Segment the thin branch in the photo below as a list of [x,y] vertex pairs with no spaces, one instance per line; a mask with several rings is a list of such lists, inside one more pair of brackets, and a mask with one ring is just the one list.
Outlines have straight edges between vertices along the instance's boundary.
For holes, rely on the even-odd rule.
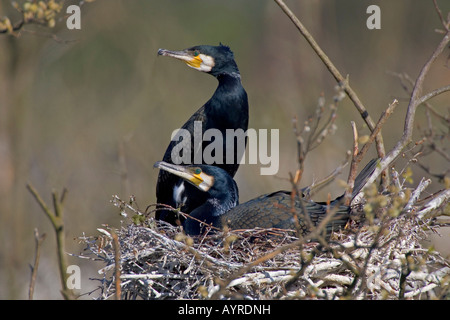
[[345,194],[345,199],[344,203],[345,205],[349,205],[351,200],[351,196],[353,191],[355,178],[356,178],[357,168],[360,161],[360,158],[358,158],[359,151],[358,144],[358,132],[356,128],[356,125],[354,121],[351,121],[352,130],[353,134],[353,148],[352,157],[350,165],[350,169],[349,176],[347,182],[347,186]]
[[33,298],[35,285],[40,258],[41,246],[46,237],[46,234],[39,235],[39,233],[37,229],[34,230],[35,238],[35,245],[36,243],[35,249],[36,253],[35,254],[35,259],[34,264],[32,267],[32,271],[30,283],[29,288],[29,299],[32,300]]
[[408,202],[405,206],[404,208],[405,212],[409,212],[411,211],[414,204],[416,203],[420,196],[423,191],[430,185],[431,181],[432,180],[428,179],[422,178],[421,182],[419,184],[416,189],[412,192],[411,196]]
[[447,32],[450,31],[450,22],[445,21],[444,17],[443,16],[442,12],[439,7],[436,0],[433,0],[434,6],[441,22],[444,28]]
[[379,131],[381,131],[382,127],[389,118],[393,113],[395,109],[398,105],[398,100],[394,99],[394,100],[382,114],[368,140],[359,152],[358,156],[361,160],[362,159],[372,143],[376,137]]
[[417,212],[418,217],[422,219],[425,215],[434,210],[435,210],[440,207],[444,204],[449,202],[450,198],[450,189],[447,189],[437,193],[438,195],[432,200],[427,203],[422,209]]
[[[398,154],[405,145],[411,141],[414,119],[416,110],[418,106],[422,103],[419,97],[422,90],[426,75],[427,75],[430,68],[433,63],[446,47],[450,40],[450,32],[448,32],[443,38],[429,59],[425,64],[422,69],[415,83],[411,96],[407,111],[405,122],[404,132],[402,138],[393,150],[388,155]],[[397,146],[400,147],[397,151]]]
[[359,151],[358,144],[358,133],[355,124],[352,120],[352,127],[354,139],[354,144],[351,163],[350,170],[347,182],[347,189],[345,195],[346,200],[345,202],[347,205],[350,201],[354,186],[354,180],[356,179],[357,167],[363,158],[376,137],[381,130],[382,127],[388,119],[393,113],[398,104],[398,100],[394,100],[382,114],[368,140]]
[[33,186],[31,184],[27,184],[27,188],[33,196],[40,206],[41,208],[44,212],[51,222],[53,226],[57,225],[56,219],[52,213]]
[[116,288],[115,293],[115,299],[117,300],[121,300],[121,266],[120,259],[121,255],[120,250],[120,246],[117,234],[114,231],[110,234],[112,235],[114,251],[115,279],[115,284]]
[[[291,20],[313,49],[339,84],[340,84],[359,112],[370,130],[374,131],[375,125],[366,109],[355,92],[350,86],[346,77],[345,79],[317,43],[313,37],[296,16],[282,0],[274,0]],[[376,139],[378,156],[381,158],[385,156],[385,153],[382,135],[378,134]],[[385,175],[386,179],[387,175]]]
[[302,190],[306,197],[310,197],[333,181],[338,175],[342,173],[343,169],[349,164],[349,161],[351,157],[351,152],[347,151],[345,160],[327,176],[324,178],[318,181],[314,181],[312,185],[308,187],[305,191]]
[[408,143],[411,142],[412,138],[414,119],[417,107],[422,103],[420,96],[423,86],[425,78],[432,64],[447,46],[450,41],[450,31],[445,34],[445,35],[423,67],[422,68],[418,77],[415,82],[406,113],[404,129],[402,137],[396,144],[392,150],[387,154],[385,158],[380,161],[380,164],[367,182],[369,184],[373,182],[380,174],[384,170],[397,158]]
[[423,96],[419,99],[417,103],[419,105],[436,96],[445,92],[450,91],[450,85],[449,85],[437,89]]
[[[304,171],[304,162],[308,153],[320,146],[327,136],[331,134],[334,130],[333,126],[335,121],[339,102],[346,96],[340,85],[336,87],[337,92],[333,99],[333,103],[327,108],[330,112],[330,113],[327,119],[323,119],[325,108],[325,98],[322,92],[319,98],[317,106],[314,115],[309,116],[300,129],[297,116],[295,116],[292,121],[294,134],[295,134],[297,143],[297,156],[298,168],[294,175],[290,174],[290,181],[295,189],[295,192],[292,193],[292,199],[293,201]],[[317,190],[324,187],[336,177],[348,163],[348,160],[351,154],[347,154],[347,158],[342,165],[335,169],[333,173],[329,175],[325,178],[318,182],[315,182],[310,186],[301,190],[304,196],[309,197]],[[325,123],[319,129],[322,119]]]
[[24,25],[25,24],[24,20],[20,20],[19,22],[14,25],[13,26],[8,18],[4,18],[3,23],[4,24],[6,24],[6,28],[0,29],[0,34],[3,33],[11,33],[12,35],[16,35],[15,32],[20,30]]
[[[62,202],[59,200],[64,200],[64,196],[60,198],[56,191],[52,192],[52,196],[54,208],[54,212],[51,211],[46,204],[42,199],[36,189],[29,183],[26,186],[27,188],[36,200],[50,221],[52,225],[55,232],[57,244],[58,263],[61,283],[62,288],[61,293],[65,299],[73,299],[74,297],[72,291],[68,288],[67,283],[68,278],[67,269],[67,261],[65,251],[65,237],[64,233],[63,210]],[[65,194],[65,191],[62,193]]]

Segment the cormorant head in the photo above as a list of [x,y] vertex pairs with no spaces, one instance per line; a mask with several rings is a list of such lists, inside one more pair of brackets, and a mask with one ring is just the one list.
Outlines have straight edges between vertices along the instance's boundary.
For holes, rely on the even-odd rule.
[[219,46],[202,45],[196,46],[180,51],[172,51],[164,49],[158,49],[158,55],[167,56],[175,58],[185,62],[188,66],[203,72],[211,74],[216,77],[221,74],[229,73],[230,74],[239,74],[239,71],[235,62],[233,53],[228,46],[220,44]]
[[209,198],[225,200],[227,198],[237,204],[238,200],[238,188],[233,178],[224,170],[218,167],[209,165],[175,165],[162,161],[158,161],[153,166],[171,173],[187,181],[199,189],[209,194]]

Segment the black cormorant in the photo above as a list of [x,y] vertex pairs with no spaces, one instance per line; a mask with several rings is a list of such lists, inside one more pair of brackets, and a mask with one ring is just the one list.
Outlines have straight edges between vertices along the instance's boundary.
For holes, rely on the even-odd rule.
[[[183,164],[197,164],[194,160],[197,152],[202,152],[211,142],[201,142],[194,146],[194,128],[196,121],[200,121],[203,136],[204,132],[209,129],[217,129],[223,139],[222,151],[223,159],[211,164],[222,168],[233,178],[238,169],[242,154],[236,155],[237,151],[242,149],[239,144],[245,149],[246,138],[241,136],[227,142],[226,130],[231,129],[235,130],[242,129],[241,133],[246,133],[248,126],[248,100],[246,92],[242,86],[240,74],[232,52],[228,46],[220,44],[219,46],[199,45],[180,51],[173,51],[162,49],[158,49],[158,55],[172,57],[184,62],[190,67],[212,75],[219,81],[218,86],[213,95],[200,109],[195,112],[181,128],[187,130],[191,136],[189,140],[182,136],[177,136],[170,142],[162,160],[168,163],[175,163],[179,164],[184,155],[183,151],[173,154],[174,147],[187,146],[191,152],[189,162]],[[177,176],[161,169],[159,174],[156,189],[157,203],[169,205],[174,208],[178,208],[183,212],[188,213],[206,201],[206,194],[194,187]],[[175,224],[178,218],[173,211],[159,209],[156,214],[156,219]],[[233,161],[227,161],[227,153],[232,153]],[[200,164],[206,164],[203,156]]]
[[[230,229],[273,228],[299,230],[303,236],[311,230],[300,213],[305,209],[313,225],[317,226],[326,215],[329,209],[326,203],[315,202],[303,199],[297,196],[295,200],[295,211],[292,210],[292,204],[291,191],[279,191],[263,195],[239,205],[238,200],[238,188],[233,178],[220,168],[206,165],[180,166],[158,161],[155,166],[165,171],[170,172],[187,181],[207,195],[205,202],[190,212],[190,216],[194,218],[185,220],[183,225],[186,233],[192,235],[199,235],[205,226],[195,219],[199,220],[220,229],[227,225]],[[342,196],[330,203],[330,207],[339,205],[332,221],[327,225],[326,235],[346,224],[350,217],[350,207],[341,204]],[[352,195],[352,199],[360,192],[365,183],[376,167],[378,162],[376,158],[369,162],[356,178]],[[296,211],[297,219],[294,218],[295,213]]]

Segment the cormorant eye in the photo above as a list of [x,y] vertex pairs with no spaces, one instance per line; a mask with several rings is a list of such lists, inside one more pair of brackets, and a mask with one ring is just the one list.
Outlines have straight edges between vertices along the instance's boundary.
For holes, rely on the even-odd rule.
[[196,168],[194,172],[195,174],[199,175],[202,171],[200,168]]
[[194,51],[193,55],[195,56],[193,57],[197,57],[199,54],[199,52],[198,51]]

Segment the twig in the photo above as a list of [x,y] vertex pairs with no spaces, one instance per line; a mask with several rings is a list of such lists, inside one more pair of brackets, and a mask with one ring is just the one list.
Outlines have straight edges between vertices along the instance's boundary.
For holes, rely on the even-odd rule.
[[[423,138],[414,144],[417,145],[422,145],[420,152],[422,152],[422,157],[434,151],[448,161],[450,161],[450,156],[442,149],[438,145],[437,140],[442,141],[446,138],[441,136],[441,134],[437,135],[434,128],[431,116],[435,116],[438,120],[442,121],[448,127],[450,123],[450,120],[448,116],[444,116],[439,113],[432,107],[428,101],[432,97],[450,90],[450,86],[446,86],[437,89],[421,97],[419,101],[420,104],[424,104],[427,123],[427,129],[422,132]],[[408,86],[414,86],[414,81],[405,73],[401,74],[392,72],[389,73],[399,78],[404,89],[411,95],[411,90]],[[424,165],[417,158],[416,164],[430,175],[439,179],[442,183],[450,169],[448,169],[441,173],[433,173],[428,166]],[[429,150],[425,150],[426,144]]]
[[430,179],[426,179],[422,178],[421,182],[419,184],[416,189],[412,193],[410,198],[404,209],[406,212],[410,212],[412,210],[412,206],[416,203],[419,198],[421,193],[430,185],[431,181]]
[[149,228],[144,229],[162,242],[167,246],[174,248],[178,250],[187,250],[194,254],[194,255],[212,263],[219,266],[224,266],[230,268],[238,268],[242,266],[242,264],[230,264],[203,253],[179,241],[167,238],[155,231]]
[[39,264],[41,248],[42,244],[46,237],[46,234],[39,235],[39,234],[37,227],[34,231],[35,237],[35,252],[36,250],[34,264],[32,267],[31,279],[29,289],[29,299],[32,300],[33,298],[35,285],[37,274]]
[[[317,43],[313,37],[289,8],[282,0],[274,0],[291,20],[310,45],[342,88],[343,88],[346,93],[357,109],[370,130],[374,131],[375,125],[366,109],[355,92],[350,86],[346,77],[345,79]],[[385,156],[384,143],[381,134],[378,134],[376,138],[378,155],[381,159]],[[385,173],[382,180],[387,179],[387,175]]]
[[[293,203],[296,196],[299,192],[298,188],[304,171],[304,162],[308,153],[317,148],[332,131],[334,123],[336,119],[337,107],[339,101],[341,101],[345,94],[340,86],[336,87],[337,92],[333,99],[333,103],[329,106],[330,114],[325,122],[319,130],[320,123],[324,115],[325,105],[324,93],[320,95],[314,115],[308,117],[308,120],[304,122],[303,126],[299,128],[298,118],[294,117],[292,121],[294,134],[295,134],[297,143],[297,156],[298,168],[294,175],[290,173],[289,180],[293,187],[293,191],[291,195],[292,212],[296,215]],[[334,172],[318,182],[315,182],[310,186],[300,190],[304,197],[310,198],[315,191],[325,186],[333,180],[342,170],[348,163],[349,154],[347,154],[347,158],[342,165],[335,169]]]
[[349,205],[351,201],[351,196],[353,191],[355,178],[356,178],[357,169],[360,159],[361,158],[358,158],[359,151],[358,144],[358,132],[356,128],[356,125],[354,121],[351,121],[352,130],[353,134],[353,146],[352,157],[350,165],[350,169],[348,178],[347,182],[347,186],[345,194],[345,199],[344,203],[345,205]]
[[417,217],[422,218],[428,213],[431,211],[435,210],[440,207],[444,204],[449,202],[450,196],[450,189],[449,189],[438,192],[438,195],[432,200],[427,203],[424,208],[423,208],[417,212]]
[[236,272],[225,280],[221,281],[219,289],[211,296],[212,299],[216,299],[220,297],[224,291],[234,279],[241,277],[254,267],[263,262],[271,259],[279,254],[283,253],[287,250],[300,245],[304,243],[304,239],[300,239],[296,241],[278,248],[268,253],[263,256],[256,259],[252,262],[242,267]]
[[[270,271],[251,273],[246,274],[239,278],[234,279],[227,285],[227,289],[235,286],[252,285],[255,283],[261,284],[265,284],[277,282],[286,282],[292,278],[291,271],[287,270],[278,270],[274,271]],[[220,285],[215,285],[208,293],[208,297],[211,298],[217,294],[220,289]]]
[[368,140],[365,144],[361,149],[357,155],[360,161],[365,155],[365,154],[368,150],[371,144],[374,140],[379,132],[381,131],[382,127],[389,118],[393,113],[395,109],[398,105],[398,100],[394,99],[394,100],[382,114],[375,127]]
[[330,174],[324,178],[318,181],[314,181],[312,185],[308,187],[307,197],[311,197],[315,192],[317,192],[334,180],[342,171],[349,163],[349,161],[351,157],[351,153],[349,150],[346,154],[346,157],[342,163],[336,168]]
[[120,250],[120,246],[116,232],[112,231],[111,234],[113,240],[115,269],[115,284],[116,288],[115,293],[115,299],[117,300],[121,300],[121,268],[120,259],[121,255]]
[[345,195],[345,204],[349,205],[354,186],[354,182],[356,177],[358,165],[365,155],[376,136],[380,132],[382,127],[387,120],[394,111],[398,104],[398,100],[394,100],[382,114],[368,140],[360,150],[358,144],[358,134],[355,123],[353,121],[351,122],[353,134],[353,148],[352,157],[349,174],[347,182],[347,187]]
[[415,112],[418,106],[421,102],[419,96],[422,90],[424,81],[427,74],[431,66],[440,54],[446,47],[450,40],[450,32],[448,32],[443,38],[429,59],[425,64],[422,69],[415,83],[411,96],[406,115],[404,131],[403,135],[401,139],[394,148],[386,157],[387,158],[391,157],[394,155],[398,155],[405,145],[411,141]]
[[417,104],[419,105],[426,102],[428,100],[440,94],[445,92],[450,91],[450,85],[433,90],[432,92],[431,92],[423,96],[419,99],[418,100]]
[[419,75],[416,80],[411,95],[406,114],[403,134],[401,138],[390,152],[380,162],[380,164],[369,179],[367,184],[371,184],[380,174],[384,170],[397,158],[405,147],[412,139],[413,127],[416,110],[421,102],[420,96],[426,76],[432,64],[447,46],[450,41],[450,31],[448,31],[442,39],[430,57],[422,68]]
[[[431,112],[435,116],[443,121],[448,123],[450,119],[438,113],[428,102],[428,100],[440,94],[450,90],[450,85],[448,85],[437,89],[421,97],[418,104],[426,104],[427,110]],[[408,74],[404,73],[399,73],[388,71],[387,73],[400,79],[403,88],[410,96],[412,91],[408,86],[408,85],[413,87],[415,83]],[[407,84],[404,83],[406,80]]]
[[444,16],[443,18],[442,12],[439,7],[436,0],[433,0],[434,6],[441,22],[443,26],[446,31],[450,31],[450,22],[445,21]]
[[62,288],[61,293],[65,299],[73,299],[74,297],[72,291],[68,288],[67,283],[68,278],[67,269],[67,261],[65,253],[65,238],[64,233],[63,210],[62,204],[61,200],[64,200],[64,197],[61,199],[56,191],[52,191],[52,197],[54,209],[54,212],[51,211],[46,204],[42,199],[39,194],[33,186],[29,182],[26,186],[29,191],[33,196],[40,206],[43,211],[50,221],[52,225],[55,232],[57,244],[58,263],[61,283]]
[[45,32],[41,30],[38,31],[29,29],[24,27],[19,31],[24,34],[29,34],[35,36],[51,39],[56,42],[62,44],[69,44],[81,41],[78,39],[63,39],[57,36],[56,34]]

